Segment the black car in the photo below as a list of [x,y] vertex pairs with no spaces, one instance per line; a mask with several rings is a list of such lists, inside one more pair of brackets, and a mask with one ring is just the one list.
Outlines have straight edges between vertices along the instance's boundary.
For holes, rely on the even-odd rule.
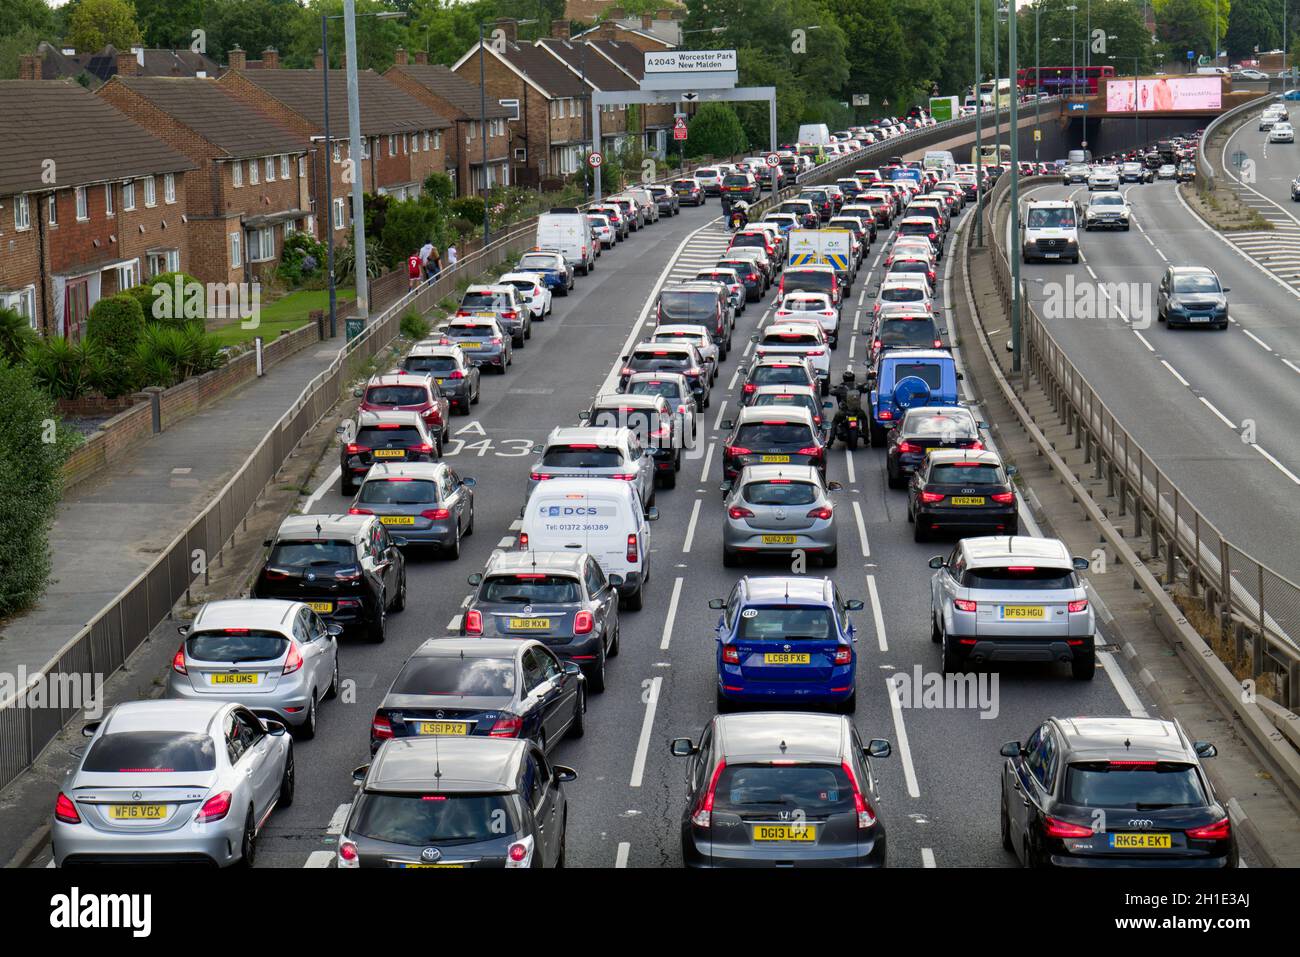
[[386,741],[369,764],[352,772],[359,789],[339,838],[336,863],[339,868],[531,868],[564,866],[568,806],[561,786],[578,778],[571,768],[550,764],[542,750],[531,741],[442,737],[425,737]]
[[720,194],[724,207],[740,201],[752,204],[761,197],[761,188],[756,178],[746,172],[730,172],[723,178],[720,189]]
[[578,664],[567,665],[537,640],[471,637],[427,639],[405,662],[375,712],[369,731],[371,755],[387,740],[428,737],[522,738],[549,752],[567,733],[580,738],[584,732],[587,686]]
[[694,345],[644,342],[635,346],[632,352],[621,357],[623,362],[619,390],[624,391],[630,376],[637,372],[674,372],[685,376],[700,409],[708,409],[709,401],[708,371],[705,361]]
[[679,204],[689,203],[696,207],[704,205],[707,199],[704,191],[693,178],[683,178],[672,181],[670,188],[677,197]]
[[933,531],[957,530],[961,534],[980,531],[1014,536],[1019,534],[1016,495],[1010,477],[1016,473],[1014,467],[1004,467],[996,452],[945,447],[929,452],[913,474],[909,486],[908,520],[914,523],[914,537],[917,542],[927,541]]
[[372,465],[378,462],[430,462],[439,458],[437,443],[420,414],[412,411],[382,412],[365,411],[358,414],[350,439],[347,424],[340,426],[340,491],[345,496],[352,496]]
[[871,760],[891,755],[890,742],[874,738],[865,746],[848,717],[802,712],[755,712],[715,716],[704,729],[698,743],[683,737],[669,742],[672,755],[686,758],[687,803],[681,818],[681,844],[684,863],[690,867],[764,866],[827,867],[885,867],[887,860],[887,839]]
[[387,613],[404,610],[407,590],[405,558],[397,547],[406,543],[401,536],[390,536],[377,515],[292,515],[283,520],[274,538],[263,543],[271,550],[260,569],[249,595],[253,598],[275,598],[304,602],[324,619],[342,625],[346,630],[364,631],[373,642],[385,641]]
[[651,186],[647,189],[655,200],[661,216],[672,216],[680,213],[680,202],[676,193],[667,186]]
[[589,689],[596,694],[604,691],[606,658],[618,656],[620,635],[617,586],[622,584],[621,575],[606,576],[594,558],[584,552],[573,553],[495,552],[484,573],[471,575],[467,581],[476,588],[461,620],[460,633],[465,636],[538,640],[562,660],[571,661],[583,669]]
[[428,374],[434,377],[439,388],[454,410],[463,414],[469,414],[471,405],[479,402],[481,386],[481,370],[466,359],[463,350],[454,346],[446,346],[420,341],[401,362],[401,370],[410,373]]
[[669,286],[659,293],[655,309],[656,325],[699,325],[707,331],[719,348],[719,361],[724,361],[730,348],[734,323],[734,316],[728,290],[719,284],[710,282],[688,282]]
[[632,395],[623,393],[598,395],[587,410],[580,413],[580,419],[584,425],[599,427],[630,428],[643,447],[651,451],[655,461],[655,481],[660,488],[674,488],[681,468],[684,439],[679,433],[679,419],[663,396],[650,394]]
[[738,275],[745,288],[747,302],[757,302],[761,299],[768,286],[767,279],[754,260],[746,258],[732,258],[728,257],[717,260],[717,266],[734,270]]
[[1190,741],[1179,723],[1154,717],[1101,717],[1049,718],[1024,741],[1002,745],[1000,824],[1002,845],[1028,867],[1231,868],[1238,866],[1237,845],[1226,806],[1218,798],[1200,761],[1218,754],[1212,743]]
[[940,328],[932,313],[923,307],[908,303],[882,305],[882,310],[875,318],[871,335],[870,359],[872,363],[882,353],[891,349],[918,349],[943,348]]
[[888,434],[886,455],[888,484],[890,488],[905,488],[908,480],[932,450],[941,448],[977,451],[984,448],[979,436],[979,424],[968,409],[958,406],[926,406],[908,410]]
[[836,207],[831,195],[826,189],[808,189],[800,192],[796,199],[808,201],[812,203],[815,211],[819,214],[821,222],[825,222],[834,215]]
[[734,481],[746,465],[784,464],[816,466],[825,478],[826,450],[822,442],[819,428],[806,409],[795,407],[747,406],[742,408],[735,420],[725,420],[721,425],[729,432],[724,442],[723,479]]

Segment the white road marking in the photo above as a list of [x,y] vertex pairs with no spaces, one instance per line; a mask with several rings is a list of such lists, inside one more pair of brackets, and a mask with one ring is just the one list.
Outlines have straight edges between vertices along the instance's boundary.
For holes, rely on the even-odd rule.
[[1282,362],[1294,371],[1300,374],[1300,366],[1298,366],[1294,363],[1287,359],[1283,359]]
[[701,474],[701,481],[707,480],[716,442],[710,442],[707,448]]
[[850,339],[848,354],[848,359],[852,362],[854,358],[857,339],[855,337]]
[[666,650],[670,647],[671,636],[683,584],[683,577],[676,577],[674,583],[667,614],[665,620],[661,639],[660,650]]
[[1135,329],[1134,333],[1139,339],[1149,352],[1154,354],[1155,350],[1149,341],[1143,336],[1141,332]]
[[1167,360],[1161,359],[1160,362],[1184,387],[1190,388],[1190,384]]
[[515,536],[506,536],[499,540],[497,547],[504,549],[508,548],[514,545],[516,541]]
[[[845,461],[850,486],[856,484],[856,477],[852,451],[846,448],[845,451]],[[858,504],[855,500],[854,505]]]
[[332,835],[337,835],[341,833],[345,824],[352,807],[352,803],[345,803],[338,806],[327,825],[326,829],[326,833]]
[[928,847],[922,847],[921,852],[922,862],[923,868],[932,869],[937,867],[933,849]]
[[887,696],[891,709],[895,730],[897,750],[902,762],[909,797],[918,798],[920,794],[912,759],[898,693],[892,676],[886,678]]
[[701,499],[696,498],[689,521],[685,539],[682,549],[683,553],[689,553],[691,548],[701,505]]
[[341,467],[335,466],[311,495],[304,501],[302,510],[304,514],[309,514],[316,501],[320,499],[341,476]]
[[868,574],[866,580],[869,598],[871,605],[873,620],[878,639],[879,650],[883,653],[888,652],[888,646],[883,617],[883,612],[874,575]]
[[654,677],[650,684],[643,723],[635,755],[630,783],[630,787],[640,787],[642,783],[647,755],[662,682],[662,676]]
[[720,406],[713,426],[713,430],[717,430],[721,428],[721,424],[723,420],[728,403],[728,400],[724,400]]
[[734,391],[741,369],[739,367],[733,371],[733,375],[730,380],[726,391]]
[[1220,411],[1216,406],[1203,396],[1200,396],[1200,401],[1215,415],[1231,429],[1236,430],[1237,426]]
[[1251,446],[1262,455],[1285,475],[1294,483],[1300,485],[1300,477],[1298,477],[1272,455],[1257,444],[1251,443]]
[[616,859],[614,867],[619,869],[627,867],[630,850],[630,842],[620,842],[617,847]]
[[859,535],[862,553],[864,557],[870,557],[870,547],[860,503],[855,500],[852,504],[854,513],[855,521]]
[[463,617],[462,615],[458,614],[451,618],[446,629],[449,632],[459,632]]
[[1243,327],[1242,326],[1242,331],[1250,338],[1260,346],[1271,353],[1273,351],[1270,346],[1256,335]]
[[332,851],[317,850],[312,852],[308,857],[303,866],[305,868],[317,868],[315,869],[327,868],[334,862],[336,854]]

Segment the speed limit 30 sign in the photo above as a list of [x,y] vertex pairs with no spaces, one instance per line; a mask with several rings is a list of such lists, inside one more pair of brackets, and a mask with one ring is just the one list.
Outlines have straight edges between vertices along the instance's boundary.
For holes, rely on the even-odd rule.
[[765,162],[768,167],[776,167],[780,165],[780,159],[777,153],[770,153],[765,155]]
[[603,155],[597,151],[592,151],[587,158],[588,165],[594,169],[600,167],[603,162]]

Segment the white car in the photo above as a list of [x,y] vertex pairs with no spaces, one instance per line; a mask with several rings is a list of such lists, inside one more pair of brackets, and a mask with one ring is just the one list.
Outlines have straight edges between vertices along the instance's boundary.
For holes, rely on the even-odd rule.
[[1159,180],[1172,180],[1176,179],[1177,172],[1176,167],[1172,164],[1163,164],[1158,169],[1155,177]]
[[1252,68],[1247,68],[1238,71],[1237,76],[1241,79],[1256,81],[1264,80],[1265,81],[1269,79],[1268,74]]
[[818,380],[823,383],[829,381],[830,369],[830,352],[826,335],[819,322],[815,325],[804,322],[772,323],[751,337],[756,344],[754,354],[756,359],[772,356],[786,355],[809,359]]
[[1288,115],[1287,111],[1282,107],[1269,107],[1260,116],[1258,127],[1259,131],[1269,131],[1275,123],[1287,121]]
[[611,249],[618,241],[618,235],[607,216],[600,214],[587,214],[587,220],[590,225],[593,236],[597,243],[597,255],[599,256],[602,249]]
[[719,350],[717,345],[704,327],[699,325],[675,324],[663,324],[655,327],[649,341],[661,343],[673,343],[688,342],[695,345],[709,367],[709,380],[711,385],[716,379],[720,363]]
[[774,322],[779,323],[802,318],[814,318],[820,324],[833,350],[838,346],[838,329],[840,318],[840,313],[826,293],[800,291],[787,294],[779,305],[775,313]]
[[1119,173],[1115,167],[1107,166],[1096,166],[1087,178],[1087,187],[1090,192],[1103,190],[1110,191],[1119,189]]
[[1098,192],[1091,197],[1084,213],[1084,227],[1086,232],[1098,228],[1118,228],[1126,231],[1130,230],[1131,210],[1123,194],[1118,191]]
[[552,313],[552,293],[541,273],[521,271],[506,273],[497,281],[497,285],[510,285],[516,288],[528,307],[532,317],[540,321]]
[[1294,143],[1294,132],[1291,122],[1279,121],[1270,130],[1267,138],[1269,143]]
[[882,281],[873,309],[873,316],[879,313],[883,303],[909,303],[933,312],[933,297],[927,278],[921,275],[911,274],[901,274]]

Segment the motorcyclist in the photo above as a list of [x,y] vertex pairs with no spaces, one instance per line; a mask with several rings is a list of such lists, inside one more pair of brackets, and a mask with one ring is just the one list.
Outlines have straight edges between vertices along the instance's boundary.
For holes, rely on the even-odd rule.
[[836,396],[838,407],[831,428],[831,440],[839,435],[841,426],[849,416],[858,417],[861,424],[864,414],[864,397],[869,388],[866,382],[858,383],[854,371],[850,368],[842,372],[841,383],[830,390],[830,394]]
[[731,207],[729,217],[729,222],[733,230],[737,230],[745,228],[748,222],[748,212],[749,204],[742,200],[734,203]]

